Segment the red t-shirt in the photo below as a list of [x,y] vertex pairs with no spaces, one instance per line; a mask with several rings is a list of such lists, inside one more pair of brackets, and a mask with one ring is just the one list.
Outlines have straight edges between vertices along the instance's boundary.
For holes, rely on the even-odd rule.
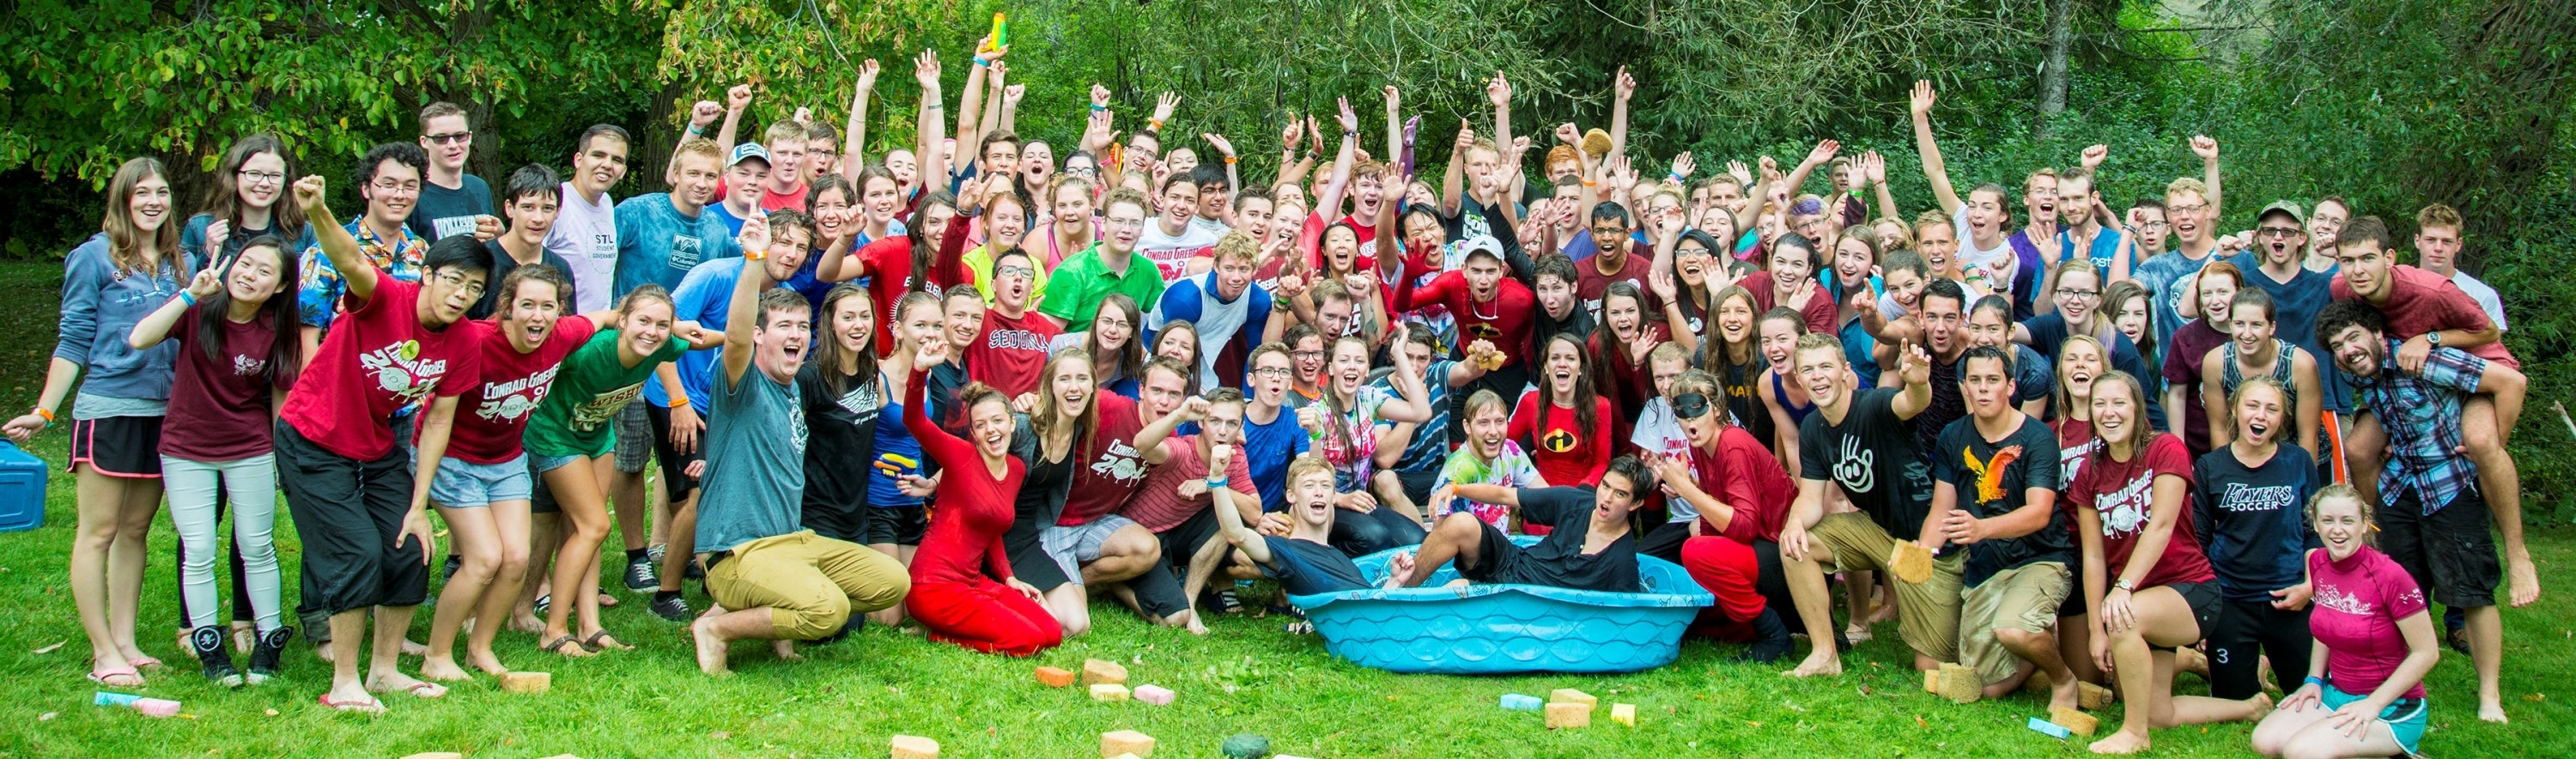
[[[1821,284],[1816,284],[1805,306],[1801,310],[1809,332],[1830,335],[1838,334],[1837,318],[1838,307],[1831,295]],[[1775,297],[1776,279],[1767,271],[1753,271],[1739,279],[1736,283],[1750,292],[1755,302],[1758,316],[1780,305]]]
[[[1209,474],[1207,463],[1198,451],[1197,436],[1176,436],[1168,437],[1166,447],[1171,454],[1164,464],[1154,466],[1121,514],[1154,532],[1166,532],[1182,524],[1213,504],[1213,496],[1204,491],[1193,497],[1180,497],[1178,487],[1190,480],[1205,480]],[[1242,494],[1259,494],[1250,478],[1246,457],[1238,455],[1229,460],[1226,472],[1229,489]]]
[[461,321],[435,331],[423,328],[415,314],[421,285],[398,280],[380,271],[374,295],[362,303],[348,303],[355,295],[344,296],[344,309],[291,390],[280,417],[302,436],[331,453],[365,462],[385,457],[395,446],[389,419],[402,407],[431,398],[461,395],[479,380],[478,362],[488,326],[478,321]]
[[1058,526],[1080,526],[1121,508],[1144,481],[1148,467],[1133,444],[1134,437],[1143,427],[1136,402],[1114,393],[1101,393],[1094,396],[1098,409],[1098,427],[1086,438]]
[[[2154,481],[2167,474],[2183,479],[2187,489],[2195,471],[2184,443],[2172,434],[2154,433],[2143,454],[2121,463],[2104,454],[2089,456],[2074,480],[2066,488],[2065,510],[2094,508],[2100,518],[2105,569],[2112,576],[2104,578],[2106,590],[2125,570],[2135,546],[2151,521]],[[2213,581],[2214,573],[2194,529],[2189,505],[2176,503],[2177,517],[2163,553],[2141,582],[2142,588]]]
[[[1530,451],[1536,467],[1550,486],[1596,485],[1610,460],[1613,443],[1613,417],[1607,399],[1595,398],[1595,417],[1592,432],[1588,437],[1582,433],[1575,410],[1541,402],[1534,390],[1522,394],[1511,417],[1507,434],[1511,439],[1531,441]],[[1544,383],[1545,378],[1533,378]]]
[[198,340],[199,308],[187,308],[167,334],[180,345],[159,450],[164,455],[199,462],[233,461],[272,452],[271,423],[272,386],[265,372],[277,336],[272,322],[260,314],[246,324],[224,320],[220,327],[220,358],[209,358]]
[[759,203],[760,208],[772,212],[790,210],[802,213],[806,211],[811,184],[799,183],[791,193],[778,193],[763,186],[763,196]]
[[1032,310],[1015,319],[1003,316],[999,310],[988,310],[982,323],[980,336],[965,351],[966,364],[972,378],[1012,397],[1035,390],[1042,385],[1042,377],[1050,343],[1060,332],[1051,321]]
[[446,455],[474,464],[502,464],[522,454],[522,436],[531,414],[545,398],[564,358],[588,341],[598,329],[587,317],[576,315],[559,318],[543,343],[530,353],[520,354],[502,334],[499,316],[482,321],[489,328],[481,352],[479,385],[460,398]]
[[[869,280],[867,286],[874,305],[877,349],[880,359],[891,354],[896,340],[890,328],[895,319],[895,306],[912,285],[912,238],[908,236],[890,236],[869,242],[851,254],[864,264]],[[947,285],[970,280],[973,274],[960,263],[966,240],[966,224],[951,223],[929,267],[925,291],[937,297]]]
[[1643,297],[1643,306],[1647,313],[1657,313],[1661,306],[1648,283],[1648,274],[1652,267],[1652,259],[1632,252],[1625,257],[1620,271],[1615,274],[1602,274],[1599,269],[1600,256],[1575,263],[1578,276],[1577,291],[1584,307],[1593,315],[1596,324],[1600,323],[1604,294],[1610,283],[1623,281],[1632,283]]
[[1462,271],[1443,272],[1418,290],[1413,276],[1402,276],[1394,289],[1396,311],[1407,311],[1430,305],[1444,305],[1456,321],[1461,348],[1477,339],[1489,340],[1503,354],[1506,365],[1521,365],[1532,349],[1533,326],[1532,317],[1539,311],[1532,291],[1517,280],[1506,277],[1498,281],[1494,301],[1474,302]]
[[[2450,280],[2410,265],[2392,265],[2389,301],[2376,307],[2385,315],[2385,336],[2398,341],[2445,329],[2483,331],[2493,324],[2479,304]],[[2519,370],[2520,366],[2501,341],[2468,349],[2470,353]],[[2337,300],[2353,300],[2359,297],[2342,276],[2330,279],[2331,296]]]
[[[1742,427],[1728,425],[1722,430],[1714,453],[1691,449],[1689,462],[1700,489],[1736,511],[1726,528],[1715,532],[1745,546],[1760,540],[1776,542],[1797,492],[1797,486],[1768,448]],[[1714,527],[1704,509],[1699,518],[1705,527]]]

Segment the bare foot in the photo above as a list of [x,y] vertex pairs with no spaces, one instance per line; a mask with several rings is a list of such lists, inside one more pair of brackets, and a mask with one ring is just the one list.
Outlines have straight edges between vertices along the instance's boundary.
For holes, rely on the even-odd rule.
[[446,687],[418,680],[391,668],[378,673],[373,673],[366,679],[365,690],[373,693],[388,694],[400,692],[424,699],[442,698],[447,692]]
[[514,617],[509,625],[509,630],[534,634],[541,634],[544,630],[544,621],[530,613],[524,613]]
[[2149,749],[2150,741],[2147,735],[2122,730],[2091,744],[2089,748],[2095,754],[2133,754]]
[[236,621],[232,623],[231,629],[236,650],[236,655],[247,656],[252,652],[257,638],[256,630],[252,623],[243,621]]
[[425,657],[429,649],[423,644],[406,638],[402,643],[400,649],[400,655],[410,657]]
[[1867,621],[1872,625],[1897,621],[1899,614],[1895,605],[1883,602],[1878,603]]
[[2509,723],[2509,718],[2500,703],[2481,703],[2479,710],[2479,719],[2490,723],[2503,724]]
[[1209,634],[1209,629],[1194,612],[1182,612],[1187,618],[1184,624],[1184,628],[1195,635],[1203,636]]
[[468,657],[469,663],[485,673],[496,677],[510,672],[489,649],[469,652]]
[[373,714],[382,714],[387,711],[383,704],[363,688],[354,684],[337,686],[320,697],[319,702],[323,705],[340,711]]
[[2175,672],[2188,672],[2200,675],[2205,678],[2209,676],[2209,660],[2206,654],[2195,648],[2186,646],[2176,650],[2175,665]]
[[781,639],[773,642],[773,652],[775,657],[783,661],[794,662],[803,662],[806,658],[801,654],[796,652],[793,641]]
[[431,680],[444,681],[467,681],[472,677],[456,663],[452,656],[436,656],[425,657],[421,669],[421,676]]
[[2520,608],[2535,602],[2539,597],[2541,592],[2535,569],[2529,558],[2525,556],[2511,560],[2509,564],[2509,589],[2512,607]]
[[332,662],[332,642],[328,641],[318,641],[315,645],[313,650],[317,658],[326,663]]
[[612,608],[618,605],[619,601],[613,596],[604,592],[599,594],[599,601],[598,605],[603,608]]
[[702,617],[690,625],[698,664],[704,673],[711,676],[726,676],[731,674],[727,666],[727,644],[719,637],[713,619]]
[[2081,680],[2071,677],[2062,682],[2051,682],[2051,708],[2061,707],[2071,710],[2079,709],[2081,701],[2080,692]]
[[1825,642],[1814,650],[1798,667],[1782,674],[1788,677],[1803,678],[1819,676],[1839,676],[1843,670],[1838,653],[1830,642]]
[[1872,640],[1874,636],[1869,625],[1864,623],[1854,623],[1847,626],[1844,631],[1845,638],[1854,645]]

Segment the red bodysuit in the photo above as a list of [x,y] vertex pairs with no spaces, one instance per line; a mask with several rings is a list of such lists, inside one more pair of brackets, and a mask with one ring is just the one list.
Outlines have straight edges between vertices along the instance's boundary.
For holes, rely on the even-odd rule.
[[982,652],[1026,656],[1061,643],[1061,627],[1047,609],[1007,584],[1012,572],[1002,538],[1014,520],[1014,495],[1026,471],[1019,459],[1006,457],[1005,475],[994,480],[976,448],[929,421],[922,411],[927,373],[915,368],[906,392],[904,422],[929,457],[945,472],[931,520],[910,569],[912,587],[905,600],[907,612],[924,625],[932,639],[951,642]]

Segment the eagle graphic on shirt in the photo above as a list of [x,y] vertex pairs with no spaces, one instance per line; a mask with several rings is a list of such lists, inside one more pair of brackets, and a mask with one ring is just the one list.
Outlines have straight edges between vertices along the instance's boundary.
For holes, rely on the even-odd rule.
[[2002,500],[2005,496],[2003,478],[2009,466],[2021,457],[2024,449],[2019,445],[2012,445],[1997,450],[1987,462],[1980,462],[1972,449],[1962,451],[1962,457],[1976,484],[1977,502],[1981,504],[1994,503]]

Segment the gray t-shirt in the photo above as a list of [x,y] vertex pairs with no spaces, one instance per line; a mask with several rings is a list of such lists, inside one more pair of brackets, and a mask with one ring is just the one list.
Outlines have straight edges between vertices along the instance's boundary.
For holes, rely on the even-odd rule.
[[705,436],[706,462],[695,548],[703,552],[727,550],[748,541],[790,533],[801,529],[801,496],[805,484],[804,455],[808,432],[795,383],[774,381],[756,367],[747,368],[739,384],[728,380],[721,361],[709,366],[710,408]]

